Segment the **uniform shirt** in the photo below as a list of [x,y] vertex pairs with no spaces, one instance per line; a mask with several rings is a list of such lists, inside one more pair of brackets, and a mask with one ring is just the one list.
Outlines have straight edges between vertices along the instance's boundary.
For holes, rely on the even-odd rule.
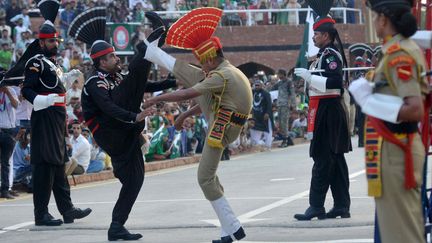
[[91,156],[91,146],[85,137],[80,134],[77,138],[71,137],[70,141],[72,146],[72,157],[76,159],[79,165],[83,166],[85,171],[86,171],[90,162]]
[[330,44],[320,49],[317,55],[317,59],[311,64],[311,70],[318,69],[322,69],[325,71],[318,74],[324,77],[327,77],[326,84],[326,91],[322,92],[316,89],[312,85],[310,88],[310,94],[315,93],[319,95],[324,95],[327,93],[334,91],[338,91],[340,96],[342,94],[343,86],[343,72],[342,70],[343,66],[342,59],[334,44]]
[[[422,51],[413,41],[398,34],[384,44],[381,50],[384,56],[383,57],[378,64],[375,70],[373,80],[375,84],[374,92],[377,93],[399,96],[400,98],[411,97],[424,97],[424,95],[428,94],[428,84],[426,78],[421,78],[417,72],[418,68],[419,68],[420,73],[426,71],[426,63]],[[404,122],[397,124],[386,122],[385,123],[390,130],[394,132],[406,132],[417,131],[417,122]]]
[[[64,106],[51,106],[44,109],[32,112],[31,119],[32,136],[31,143],[31,164],[46,163],[57,165],[63,165],[68,159],[66,155],[66,111]],[[25,67],[25,76],[22,91],[22,96],[32,104],[37,95],[45,95],[53,93],[62,94],[66,92],[65,88],[58,75],[61,69],[53,58],[46,57],[40,54],[28,60]]]
[[272,90],[278,90],[277,107],[286,106],[294,105],[295,103],[295,97],[293,84],[291,80],[285,79],[281,79],[280,81],[273,86]]
[[221,73],[225,79],[227,79],[226,85],[221,102],[220,106],[230,110],[244,114],[249,114],[251,110],[252,98],[252,93],[250,87],[249,81],[241,71],[229,63],[229,61],[225,60],[214,70],[210,71],[206,78],[201,82],[196,84],[191,88],[202,94],[206,94],[211,93],[220,95],[224,87],[224,79],[219,75],[215,73],[217,72]]
[[[97,116],[104,114],[119,121],[127,123],[134,123],[136,119],[137,114],[126,110],[115,104],[112,98],[112,91],[117,88],[123,79],[121,73],[111,74],[101,70],[99,70],[94,72],[91,76],[85,83],[81,97],[85,120],[88,121]],[[99,120],[100,124],[108,121],[107,120]]]
[[[3,92],[0,92],[0,128],[14,128],[16,123],[16,110],[12,105],[10,100],[7,94]],[[8,88],[12,95],[17,101],[19,99],[18,98],[13,88]]]

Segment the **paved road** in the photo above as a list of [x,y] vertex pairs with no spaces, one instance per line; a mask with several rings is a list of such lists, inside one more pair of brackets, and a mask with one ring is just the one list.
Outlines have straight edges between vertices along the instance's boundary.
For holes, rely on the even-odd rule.
[[[225,188],[225,194],[236,213],[244,224],[247,235],[245,242],[261,243],[280,242],[372,242],[374,201],[366,196],[366,186],[363,161],[363,150],[357,149],[347,155],[351,181],[350,191],[352,198],[351,219],[339,219],[315,220],[308,222],[298,222],[292,218],[295,213],[303,212],[308,205],[308,193],[312,162],[308,155],[308,143],[296,146],[260,153],[239,156],[221,164],[219,171],[219,176]],[[145,237],[139,242],[158,243],[199,243],[210,242],[218,237],[220,231],[215,225],[216,217],[209,203],[204,199],[196,180],[197,164],[147,174],[143,187],[126,226],[132,231],[142,233]],[[119,191],[120,185],[115,179],[101,183],[97,183],[74,187],[72,191],[73,202],[79,207],[91,207],[94,211],[89,217],[71,224],[54,227],[35,227],[33,223],[32,202],[31,195],[15,200],[0,202],[0,242],[105,242],[112,209]],[[56,217],[60,216],[52,200],[49,211]],[[325,208],[329,209],[333,206],[330,192]]]

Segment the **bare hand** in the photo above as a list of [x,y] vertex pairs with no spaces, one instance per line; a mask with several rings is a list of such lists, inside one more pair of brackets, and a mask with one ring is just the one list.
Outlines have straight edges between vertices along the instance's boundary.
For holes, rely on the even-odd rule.
[[137,114],[136,118],[136,122],[140,122],[144,120],[145,118],[146,117],[151,115],[155,112],[155,108],[154,107],[151,107],[147,108],[138,114]]
[[156,101],[155,103],[154,98],[149,98],[145,100],[144,101],[144,102],[142,106],[143,109],[146,109],[152,106],[157,103]]
[[269,114],[265,113],[264,115],[264,119],[266,122],[269,118]]
[[183,130],[182,129],[183,123],[186,118],[186,117],[181,114],[182,115],[179,115],[175,121],[174,126],[177,131]]

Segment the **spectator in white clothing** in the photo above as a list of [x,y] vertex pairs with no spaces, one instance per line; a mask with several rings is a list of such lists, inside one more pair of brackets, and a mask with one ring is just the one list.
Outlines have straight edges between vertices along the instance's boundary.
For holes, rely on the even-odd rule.
[[81,125],[77,120],[72,123],[72,131],[73,135],[70,142],[71,142],[72,148],[72,155],[71,157],[77,161],[78,165],[74,170],[72,174],[76,175],[83,174],[86,172],[90,162],[91,156],[91,146],[87,139],[81,134]]
[[71,98],[73,97],[77,97],[79,102],[81,95],[82,90],[80,89],[79,88],[79,84],[78,80],[74,80],[72,84],[70,89],[68,89],[66,95],[67,103],[70,103]]

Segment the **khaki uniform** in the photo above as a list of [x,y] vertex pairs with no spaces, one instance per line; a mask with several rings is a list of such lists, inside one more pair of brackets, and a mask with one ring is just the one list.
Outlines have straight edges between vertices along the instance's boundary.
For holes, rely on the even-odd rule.
[[[192,88],[202,94],[196,100],[210,125],[214,123],[216,114],[216,107],[219,99],[215,98],[220,96],[220,107],[242,114],[249,114],[252,107],[252,91],[248,79],[242,72],[227,61],[223,61],[216,69],[211,71],[206,77],[204,72],[198,68],[181,61],[177,60],[175,64],[173,72],[177,79],[183,82],[186,88]],[[218,199],[223,196],[223,188],[218,179],[216,172],[224,148],[217,148],[209,146],[207,139],[203,149],[198,171],[198,181],[207,199],[213,201]],[[228,123],[222,141],[224,147],[236,140],[239,135],[241,130],[241,126]]]
[[[383,243],[390,243],[425,242],[424,235],[424,222],[421,203],[421,190],[423,166],[425,157],[425,153],[421,138],[417,132],[416,133],[413,140],[412,147],[415,180],[418,186],[414,189],[408,190],[404,188],[405,178],[405,161],[404,152],[396,145],[384,140],[381,149],[381,162],[382,196],[375,198],[380,234]],[[384,55],[377,67],[373,79],[376,85],[375,93],[387,94],[403,98],[415,96],[423,96],[428,93],[427,83],[425,79],[419,76],[421,72],[425,71],[426,66],[423,54],[416,44],[409,39],[404,38],[400,35],[396,35],[382,47],[382,51]],[[405,145],[407,141],[406,134],[400,133],[396,135]],[[407,124],[402,123],[400,124],[393,124],[393,131]]]

